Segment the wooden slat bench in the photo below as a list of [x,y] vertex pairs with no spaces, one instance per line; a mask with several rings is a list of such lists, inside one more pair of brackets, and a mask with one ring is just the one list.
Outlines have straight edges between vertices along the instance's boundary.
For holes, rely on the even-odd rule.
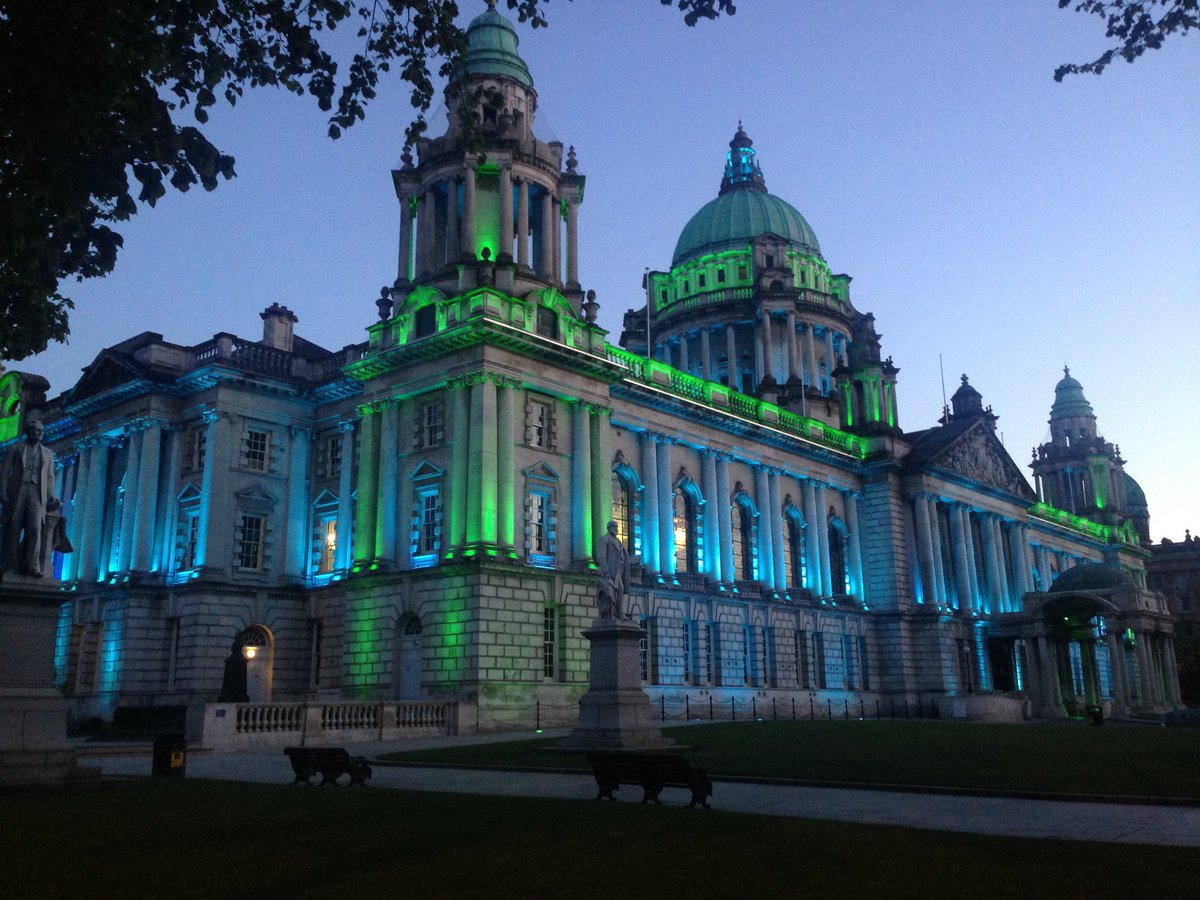
[[676,753],[624,751],[597,752],[587,753],[598,788],[596,800],[606,797],[615,801],[613,794],[621,783],[640,785],[643,789],[642,803],[653,802],[661,805],[659,795],[664,787],[681,787],[690,789],[692,796],[689,806],[701,805],[705,809],[709,808],[708,798],[712,793],[712,783],[703,768],[691,766],[683,755]]
[[288,747],[283,752],[289,757],[295,776],[293,784],[303,783],[310,784],[313,777],[320,774],[321,778],[320,785],[335,783],[342,774],[350,775],[350,786],[357,784],[366,787],[366,782],[372,775],[372,770],[363,756],[350,756],[345,749],[329,747]]

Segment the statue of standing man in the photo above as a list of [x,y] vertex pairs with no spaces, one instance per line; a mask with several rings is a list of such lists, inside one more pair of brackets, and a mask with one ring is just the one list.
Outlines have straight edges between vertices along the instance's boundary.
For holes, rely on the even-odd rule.
[[25,425],[25,442],[11,447],[0,470],[0,501],[3,505],[3,517],[5,526],[3,567],[34,577],[43,577],[41,565],[46,514],[62,507],[55,490],[54,455],[42,442],[44,427],[41,421],[31,418]]
[[600,579],[597,592],[598,618],[620,620],[624,615],[624,598],[628,588],[630,577],[630,565],[628,552],[617,536],[618,527],[615,521],[609,521],[606,534],[599,541],[597,560],[600,571]]

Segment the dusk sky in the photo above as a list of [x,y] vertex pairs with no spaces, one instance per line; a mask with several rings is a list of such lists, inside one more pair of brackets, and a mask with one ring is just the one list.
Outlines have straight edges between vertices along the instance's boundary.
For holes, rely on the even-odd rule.
[[[616,344],[624,310],[643,305],[642,272],[668,269],[677,237],[691,216],[717,193],[728,143],[741,119],[757,150],[769,191],[795,205],[812,226],[831,269],[853,276],[852,303],[875,314],[884,349],[899,368],[899,424],[909,432],[934,425],[944,402],[939,356],[948,397],[964,372],[999,417],[998,433],[1027,476],[1031,447],[1045,440],[1053,389],[1067,364],[1093,406],[1101,435],[1114,442],[1149,498],[1153,538],[1182,539],[1186,527],[1197,527],[1200,378],[1200,36],[1175,37],[1131,66],[1118,60],[1102,75],[1052,80],[1057,64],[1090,61],[1107,47],[1102,20],[1058,9],[1054,0],[858,2],[739,0],[736,15],[688,29],[679,13],[652,0],[550,0],[548,30],[516,26],[539,96],[537,135],[574,146],[588,187],[580,214],[581,280],[602,304],[601,321]],[[265,89],[214,113],[207,134],[236,160],[237,178],[213,192],[172,193],[122,228],[126,245],[112,277],[64,287],[76,302],[70,344],[9,366],[49,377],[54,395],[69,387],[102,348],[149,329],[180,345],[199,343],[220,330],[257,339],[262,308],[279,301],[299,315],[298,334],[331,349],[365,340],[380,287],[395,278],[399,210],[391,182],[410,115],[407,86],[393,76],[360,124],[333,142],[314,100]],[[461,0],[464,23],[484,9],[483,0]],[[338,45],[352,50],[357,40],[347,28]]]

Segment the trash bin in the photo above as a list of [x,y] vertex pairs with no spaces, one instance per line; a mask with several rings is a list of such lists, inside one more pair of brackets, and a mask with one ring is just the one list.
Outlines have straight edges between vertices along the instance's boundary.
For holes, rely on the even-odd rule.
[[1098,706],[1086,706],[1086,714],[1087,724],[1090,726],[1102,726],[1104,723],[1104,717],[1102,707]]
[[152,761],[152,776],[165,776],[184,777],[186,765],[186,741],[185,734],[181,732],[160,732],[155,735],[153,746]]

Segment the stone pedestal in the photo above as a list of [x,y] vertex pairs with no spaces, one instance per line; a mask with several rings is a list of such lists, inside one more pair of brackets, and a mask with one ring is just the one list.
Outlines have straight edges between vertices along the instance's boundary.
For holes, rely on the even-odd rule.
[[63,596],[56,580],[49,578],[36,579],[10,573],[0,576],[0,786],[27,785],[60,785],[90,776],[93,770],[79,768],[66,736],[66,701],[53,686],[55,636],[59,611]]
[[567,746],[583,749],[646,749],[671,747],[675,742],[665,738],[654,724],[649,699],[641,687],[639,646],[642,628],[628,620],[597,619],[583,634],[590,641],[590,687],[581,699],[579,724],[567,742]]

